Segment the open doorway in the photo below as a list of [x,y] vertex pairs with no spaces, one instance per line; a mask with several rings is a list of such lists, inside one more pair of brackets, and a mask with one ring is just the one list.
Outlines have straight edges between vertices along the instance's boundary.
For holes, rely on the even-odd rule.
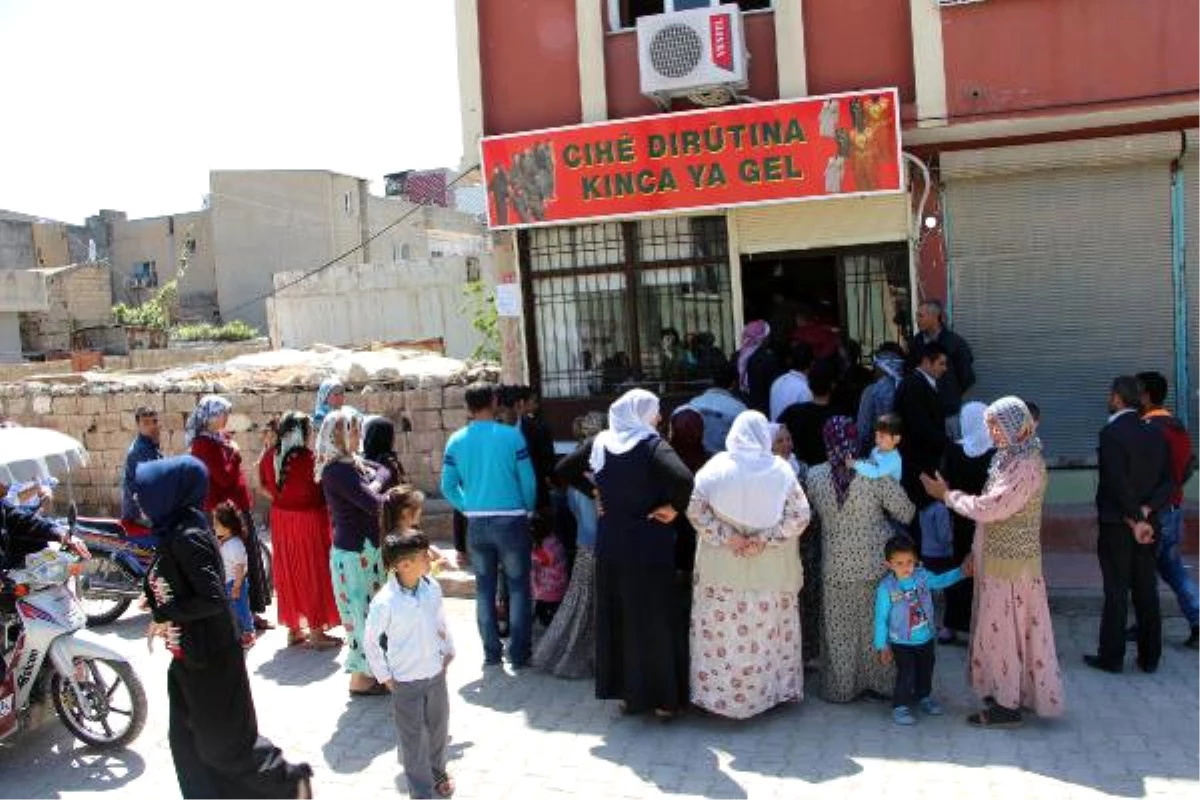
[[910,301],[909,256],[906,244],[899,242],[844,248],[757,254],[742,257],[743,307],[744,320],[765,319],[772,325],[772,345],[781,355],[797,332],[798,321],[817,333],[810,337],[829,349],[855,342],[863,364],[883,342],[898,342],[910,329]]

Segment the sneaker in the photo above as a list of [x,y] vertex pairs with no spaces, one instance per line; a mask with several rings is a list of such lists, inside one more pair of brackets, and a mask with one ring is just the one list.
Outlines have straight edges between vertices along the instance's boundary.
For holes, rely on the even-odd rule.
[[1184,646],[1193,649],[1200,649],[1200,627],[1192,626],[1189,638],[1184,642]]
[[931,697],[926,697],[918,702],[923,713],[930,716],[940,716],[944,714],[943,709],[937,701]]
[[903,726],[911,726],[915,724],[916,720],[907,706],[898,706],[893,709],[892,717],[895,724]]

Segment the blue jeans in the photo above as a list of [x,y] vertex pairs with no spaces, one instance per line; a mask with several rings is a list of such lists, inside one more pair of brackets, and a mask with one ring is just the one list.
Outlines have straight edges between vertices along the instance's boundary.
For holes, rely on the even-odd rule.
[[249,582],[248,577],[243,583],[241,592],[238,598],[232,598],[232,592],[235,581],[229,580],[226,584],[226,593],[232,607],[239,626],[239,634],[254,633],[255,629],[254,622],[250,607],[249,592]]
[[1180,548],[1182,536],[1183,514],[1181,508],[1168,508],[1159,513],[1160,530],[1157,551],[1157,570],[1160,576],[1174,592],[1182,612],[1192,627],[1196,627],[1200,622],[1200,598],[1195,581],[1189,575],[1181,557]]
[[468,519],[468,547],[476,582],[476,611],[479,633],[484,645],[485,659],[489,662],[499,662],[503,648],[498,632],[495,606],[498,578],[498,565],[502,565],[509,594],[509,659],[512,664],[523,667],[529,660],[531,651],[532,606],[531,575],[531,542],[528,518],[524,515],[472,517]]

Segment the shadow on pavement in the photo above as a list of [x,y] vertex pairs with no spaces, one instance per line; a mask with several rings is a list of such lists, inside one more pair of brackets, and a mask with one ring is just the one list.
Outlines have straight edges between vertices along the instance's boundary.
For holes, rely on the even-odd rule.
[[322,752],[332,771],[342,774],[356,773],[365,770],[377,756],[389,751],[396,753],[397,741],[393,719],[393,706],[389,695],[354,697],[347,696],[344,707],[335,725],[330,739],[322,747]]
[[[128,749],[106,752],[86,748],[78,742],[55,720],[50,720],[39,730],[0,746],[0,798],[28,796],[31,787],[40,785],[37,797],[59,797],[69,793],[95,793],[121,790],[144,773],[147,765],[140,754]],[[8,787],[23,787],[13,795]]]
[[255,674],[282,686],[305,686],[324,680],[338,671],[340,667],[336,659],[341,650],[334,649],[319,651],[297,646],[274,649],[271,657],[252,670]]

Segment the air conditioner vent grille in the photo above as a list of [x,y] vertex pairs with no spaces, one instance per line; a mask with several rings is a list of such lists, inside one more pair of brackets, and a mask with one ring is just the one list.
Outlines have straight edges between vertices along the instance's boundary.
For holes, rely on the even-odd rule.
[[670,78],[681,78],[693,72],[699,65],[704,55],[704,43],[695,29],[684,24],[670,24],[655,32],[650,43],[649,52],[652,66],[660,75]]

